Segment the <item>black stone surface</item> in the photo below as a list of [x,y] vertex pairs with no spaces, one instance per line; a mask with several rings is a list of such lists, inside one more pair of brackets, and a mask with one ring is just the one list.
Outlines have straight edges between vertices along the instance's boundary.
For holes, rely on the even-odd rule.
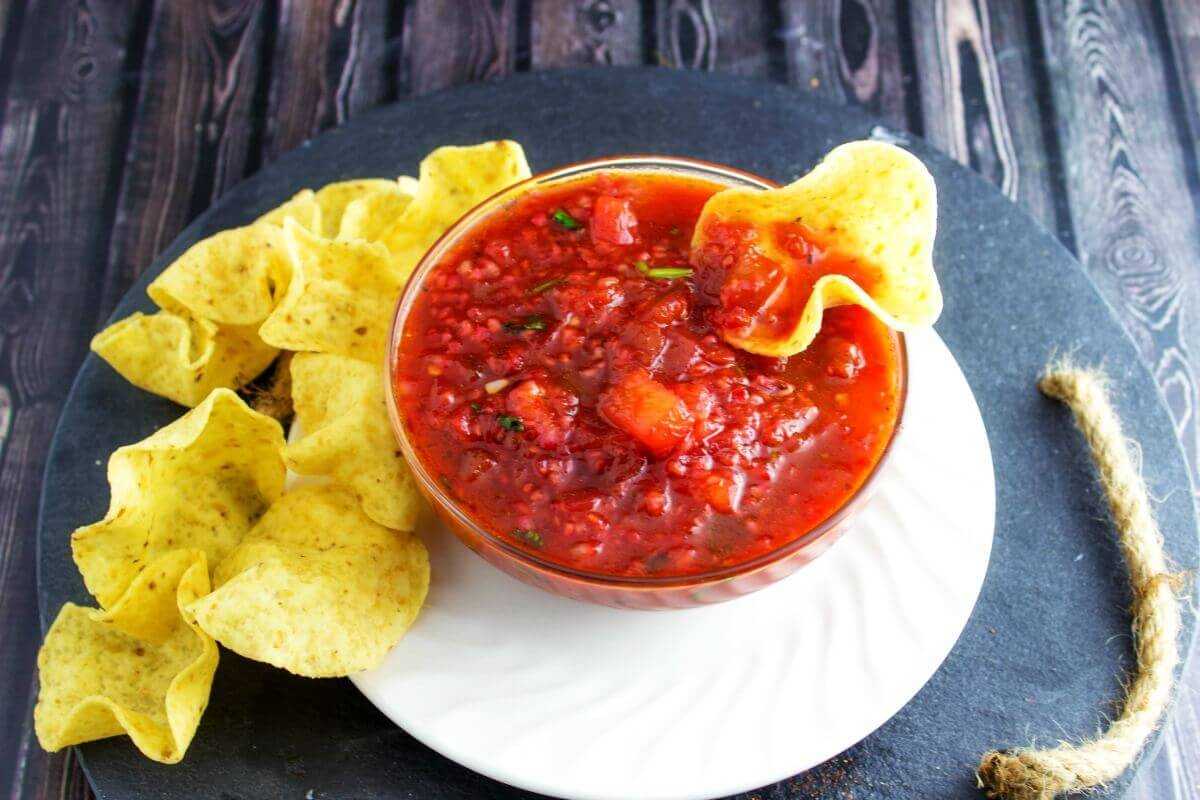
[[[1132,657],[1123,570],[1084,449],[1065,410],[1036,393],[1034,379],[1051,352],[1074,349],[1081,361],[1105,363],[1115,379],[1119,411],[1142,448],[1144,468],[1172,558],[1185,570],[1197,566],[1197,529],[1185,465],[1165,409],[1131,342],[1068,252],[992,187],[920,141],[898,137],[927,162],[937,180],[941,205],[936,258],[947,309],[936,327],[958,359],[978,399],[989,434],[998,484],[996,535],[988,577],[971,621],[947,661],[915,699],[881,729],[831,763],[745,798],[955,798],[979,798],[972,774],[979,754],[992,747],[1092,733],[1114,713]],[[372,111],[290,153],[232,191],[184,232],[125,297],[114,317],[151,307],[142,290],[150,279],[194,241],[221,229],[245,223],[302,189],[349,177],[415,174],[421,156],[439,145],[508,137],[522,142],[535,172],[588,157],[630,152],[685,155],[722,162],[785,182],[805,172],[835,144],[886,131],[870,118],[781,86],[716,75],[654,69],[539,73],[453,91]],[[106,800],[238,798],[471,798],[514,798],[530,796],[462,769],[421,745],[382,716],[345,680],[304,680],[223,652],[208,711],[183,764],[167,767],[148,762],[123,737],[86,745],[81,756],[100,798]],[[69,556],[69,531],[103,516],[108,500],[104,464],[113,448],[142,438],[179,415],[179,407],[131,387],[94,356],[87,357],[68,400],[48,460],[39,529],[39,588],[43,629],[66,599],[91,604]],[[1098,796],[1120,796],[1132,777],[1126,775]],[[1195,619],[1188,612],[1184,646],[1191,642]]]

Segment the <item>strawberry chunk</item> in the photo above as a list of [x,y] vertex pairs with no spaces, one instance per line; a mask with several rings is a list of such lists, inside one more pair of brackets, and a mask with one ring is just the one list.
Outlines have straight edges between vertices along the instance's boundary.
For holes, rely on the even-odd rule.
[[638,221],[627,200],[606,195],[601,195],[596,199],[590,225],[591,236],[594,242],[601,242],[618,245],[628,245],[634,242],[633,230],[637,227]]
[[657,458],[664,458],[684,441],[692,427],[691,414],[681,398],[643,371],[638,370],[626,373],[599,397],[598,411],[608,423],[630,435]]

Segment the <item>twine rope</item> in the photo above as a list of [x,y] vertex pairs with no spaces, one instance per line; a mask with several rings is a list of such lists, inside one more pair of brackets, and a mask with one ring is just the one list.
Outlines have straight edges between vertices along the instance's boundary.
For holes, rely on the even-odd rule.
[[1180,624],[1176,577],[1170,573],[1163,550],[1162,537],[1151,511],[1145,483],[1131,456],[1130,447],[1108,395],[1106,378],[1100,370],[1080,368],[1066,360],[1050,365],[1037,385],[1044,394],[1069,406],[1091,452],[1116,530],[1133,589],[1132,622],[1137,664],[1121,714],[1102,735],[1075,745],[1064,741],[1049,749],[1018,748],[1006,751],[990,751],[982,757],[976,780],[988,797],[1012,800],[1049,800],[1058,794],[1086,790],[1114,779],[1130,764],[1159,722],[1171,694],[1175,667],[1179,659],[1177,640]]

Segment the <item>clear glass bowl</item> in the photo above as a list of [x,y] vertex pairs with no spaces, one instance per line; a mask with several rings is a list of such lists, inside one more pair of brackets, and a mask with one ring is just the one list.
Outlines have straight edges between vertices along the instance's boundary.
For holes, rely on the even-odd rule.
[[421,259],[398,301],[390,333],[385,378],[389,414],[397,441],[421,491],[442,520],[469,548],[498,568],[528,584],[570,598],[619,607],[643,609],[683,608],[727,600],[760,589],[786,576],[823,553],[852,526],[857,514],[870,502],[877,479],[888,458],[902,423],[907,393],[907,357],[903,336],[897,333],[900,377],[900,407],[892,435],[874,468],[860,488],[836,512],[812,530],[773,551],[734,566],[695,575],[668,577],[615,576],[576,570],[529,553],[485,529],[449,496],[426,470],[410,440],[406,424],[398,412],[393,377],[403,329],[424,281],[446,254],[481,221],[526,192],[606,172],[665,173],[735,187],[774,188],[778,183],[729,167],[693,159],[646,155],[629,155],[587,161],[543,173],[500,192],[476,206],[447,231]]

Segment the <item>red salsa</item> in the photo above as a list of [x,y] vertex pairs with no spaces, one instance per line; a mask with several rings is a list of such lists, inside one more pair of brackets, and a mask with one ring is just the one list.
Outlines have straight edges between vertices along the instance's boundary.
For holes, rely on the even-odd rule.
[[530,192],[482,221],[429,273],[406,320],[393,376],[399,408],[421,463],[453,500],[487,531],[539,557],[582,571],[617,576],[686,576],[745,563],[804,535],[840,508],[870,475],[892,434],[901,402],[898,340],[892,332],[860,307],[828,309],[821,331],[808,350],[790,358],[767,358],[732,348],[717,333],[729,320],[729,278],[713,258],[690,260],[689,244],[703,204],[721,186],[689,178],[638,173],[601,175]]

